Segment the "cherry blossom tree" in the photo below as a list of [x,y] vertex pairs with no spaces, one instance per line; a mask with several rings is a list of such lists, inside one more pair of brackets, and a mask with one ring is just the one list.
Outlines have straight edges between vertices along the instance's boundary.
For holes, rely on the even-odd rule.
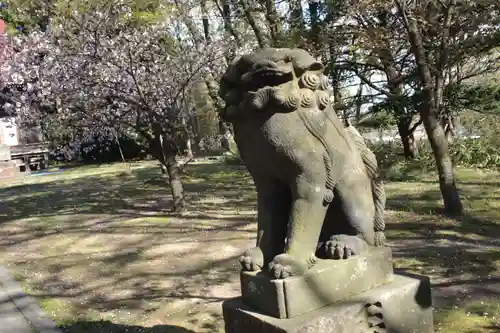
[[[0,69],[3,69],[6,65],[8,61],[11,56],[12,51],[10,47],[9,42],[7,35],[5,31],[5,25],[4,21],[0,19]],[[5,71],[0,71],[0,100],[6,100],[7,98],[4,91],[6,88],[7,83],[7,79],[5,75]]]
[[224,55],[222,46],[213,44],[202,49],[189,44],[180,37],[174,39],[168,28],[168,22],[137,27],[127,24],[127,17],[131,17],[131,8],[118,1],[81,12],[74,11],[71,15],[58,17],[45,33],[33,33],[23,38],[18,38],[12,43],[19,46],[9,63],[3,66],[3,76],[8,78],[8,85],[22,87],[17,93],[21,102],[14,106],[16,115],[45,123],[48,118],[60,128],[71,128],[73,140],[78,145],[88,144],[96,140],[113,139],[118,135],[130,137],[159,161],[166,168],[173,197],[173,210],[182,211],[185,205],[179,166],[176,161],[180,143],[186,132],[185,120],[190,109],[190,92],[194,84],[213,71],[214,67]]

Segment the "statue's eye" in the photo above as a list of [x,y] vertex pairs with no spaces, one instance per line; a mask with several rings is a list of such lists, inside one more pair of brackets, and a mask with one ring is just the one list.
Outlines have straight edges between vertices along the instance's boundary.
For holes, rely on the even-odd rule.
[[285,63],[291,62],[292,61],[292,57],[288,55],[288,57],[287,55],[284,59]]

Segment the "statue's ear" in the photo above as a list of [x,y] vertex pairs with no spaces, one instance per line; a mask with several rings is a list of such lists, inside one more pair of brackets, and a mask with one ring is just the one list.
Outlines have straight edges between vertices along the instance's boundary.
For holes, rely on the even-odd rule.
[[289,53],[293,60],[294,66],[295,69],[300,71],[299,75],[306,71],[316,72],[318,74],[323,72],[325,68],[323,64],[312,56],[310,53],[305,50],[301,49],[293,49],[289,51]]
[[323,72],[325,68],[325,67],[322,63],[318,61],[313,61],[315,62],[312,62],[308,69],[310,71],[319,72]]

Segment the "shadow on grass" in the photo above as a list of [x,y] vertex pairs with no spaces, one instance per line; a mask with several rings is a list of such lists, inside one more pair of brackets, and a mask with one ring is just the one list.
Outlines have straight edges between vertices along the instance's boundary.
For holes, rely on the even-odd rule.
[[[170,192],[157,167],[133,169],[130,176],[114,173],[84,176],[65,180],[62,174],[58,180],[0,188],[0,223],[17,222],[0,230],[0,248],[7,256],[32,295],[38,299],[47,312],[63,322],[87,313],[92,319],[104,313],[113,314],[113,323],[83,320],[65,327],[67,332],[190,332],[192,328],[199,332],[216,332],[220,323],[218,311],[220,302],[237,294],[239,265],[237,259],[254,238],[254,216],[244,215],[238,216],[234,211],[255,209],[255,191],[249,177],[240,166],[230,167],[218,164],[189,165],[184,175],[185,191],[191,211],[220,213],[218,217],[204,216],[175,216],[170,213]],[[128,322],[141,324],[146,316],[154,323],[162,323],[176,316],[186,323],[186,328],[165,325],[152,328],[124,325]],[[73,169],[73,177],[79,169]]]
[[[448,230],[463,234],[473,234],[490,238],[495,241],[500,239],[500,211],[493,205],[500,201],[500,192],[497,191],[497,186],[487,183],[480,186],[462,186],[461,195],[462,201],[466,203],[465,212],[462,216],[453,218],[447,217],[443,209],[441,193],[438,189],[423,190],[417,193],[392,195],[388,196],[386,203],[386,208],[393,211],[414,213],[420,216],[418,223],[402,221],[399,223],[392,223],[387,225],[387,230],[410,230],[414,233],[426,238],[429,233],[438,230]],[[459,241],[459,239],[449,239],[455,241]],[[429,221],[424,220],[426,215]]]
[[[159,168],[152,167],[133,170],[131,176],[119,175],[87,176],[67,181],[63,179],[42,183],[29,184],[0,188],[0,223],[34,216],[41,217],[47,217],[63,214],[127,214],[148,215],[161,213],[166,214],[170,212],[171,206],[171,195],[168,183],[159,173]],[[216,210],[222,211],[233,210],[251,210],[255,208],[255,196],[253,184],[249,177],[240,166],[230,167],[217,164],[188,165],[185,176],[185,193],[187,201],[191,205],[190,209],[199,211]]]
[[182,327],[169,325],[159,325],[152,327],[131,326],[118,324],[115,324],[109,321],[79,321],[69,325],[60,327],[64,333],[84,333],[82,332],[91,333],[195,333],[194,331],[186,329]]
[[[48,253],[34,252],[25,259],[20,257],[15,260],[18,269],[46,273],[29,282],[37,291],[35,295],[50,308],[50,299],[79,300],[71,303],[75,314],[88,312],[99,313],[114,311],[118,317],[128,318],[130,312],[140,315],[157,316],[164,320],[171,313],[178,311],[177,302],[190,309],[185,315],[194,327],[201,327],[203,332],[216,332],[213,321],[205,321],[201,316],[208,312],[212,318],[218,318],[215,310],[205,308],[206,304],[216,304],[231,297],[230,293],[212,290],[216,286],[238,285],[237,258],[248,242],[255,237],[255,231],[246,228],[254,222],[254,217],[203,216],[203,225],[199,225],[200,217],[179,216],[186,225],[146,220],[127,224],[125,220],[144,217],[170,215],[170,192],[157,167],[134,169],[131,176],[104,175],[83,177],[67,181],[63,179],[44,183],[16,186],[0,189],[0,199],[5,209],[0,208],[0,222],[26,219],[25,230],[0,231],[0,245],[12,251],[25,247],[22,243],[47,237],[71,239],[85,248],[89,238],[100,237],[100,248],[79,253],[74,251],[68,256],[61,247]],[[496,222],[484,217],[477,202],[500,199],[490,189],[495,186],[481,183],[481,188],[465,186],[463,192],[468,202],[475,204],[475,215],[466,215],[458,220],[425,220],[427,214],[437,215],[440,205],[440,193],[438,188],[409,195],[388,193],[387,209],[414,213],[419,218],[408,221],[387,223],[388,237],[394,244],[395,259],[403,259],[401,268],[448,279],[434,284],[436,288],[451,288],[450,295],[456,295],[456,288],[467,286],[469,295],[475,297],[487,293],[499,296],[490,286],[498,283],[498,273],[500,228]],[[255,209],[255,190],[249,177],[242,167],[217,164],[188,165],[185,175],[185,191],[191,210],[206,212],[230,212]],[[151,328],[106,322],[81,321],[70,325],[67,332],[99,332],[100,324],[104,332],[157,332]],[[231,254],[222,259],[212,258],[210,254],[222,252],[224,246],[233,246]],[[192,332],[179,326],[155,326],[166,332]],[[69,272],[84,272],[86,277],[68,278]],[[71,217],[63,223],[53,224],[61,214]],[[89,215],[103,214],[108,215],[89,222]],[[170,252],[154,250],[166,245],[173,247]],[[66,305],[57,304],[51,308],[64,308]],[[86,323],[95,330],[84,329]]]
[[[387,207],[392,210],[415,213],[419,217],[415,219],[412,215],[403,215],[402,220],[386,224],[387,237],[394,245],[394,257],[400,264],[402,268],[433,276],[446,282],[434,283],[437,288],[453,288],[463,286],[472,295],[487,295],[493,293],[500,297],[500,224],[490,212],[481,212],[467,213],[456,219],[447,218],[442,214],[442,210],[436,204],[428,203],[436,195],[436,191],[428,191],[418,195],[408,196],[395,196],[388,199]],[[467,201],[482,200],[482,198],[469,197]]]
[[[479,181],[460,180],[458,184],[467,185],[474,185],[483,186],[496,187],[500,187],[500,182],[490,181],[489,180]],[[430,180],[421,179],[418,181],[424,184],[434,184],[438,185],[438,180],[434,181]]]
[[[210,333],[217,332],[221,324],[220,303],[237,295],[237,290],[216,291],[227,286],[238,286],[238,272],[237,255],[221,260],[209,260],[205,263],[198,263],[194,256],[184,252],[180,259],[157,256],[147,259],[159,262],[170,262],[167,269],[150,268],[137,271],[131,268],[139,264],[133,257],[123,260],[123,254],[117,253],[104,260],[90,260],[85,256],[65,256],[43,258],[35,265],[47,268],[51,274],[44,274],[39,270],[37,282],[28,281],[30,290],[34,290],[33,296],[38,299],[46,312],[55,316],[64,332],[73,333],[152,332],[183,332]],[[148,328],[140,326],[127,326],[128,322],[139,323],[146,318],[156,323],[167,323],[172,320],[187,327],[163,325]],[[84,319],[75,320],[84,314],[90,318],[97,318],[105,314],[112,317],[113,322]],[[67,271],[86,270],[78,281],[70,277]],[[17,263],[21,270],[34,269],[30,263]],[[188,256],[189,261],[182,260]],[[196,252],[203,251],[199,247]]]
[[[386,226],[387,236],[393,245],[393,250],[396,267],[422,274],[432,276],[436,306],[443,309],[447,308],[452,309],[463,307],[471,300],[478,300],[489,297],[500,297],[500,210],[496,204],[500,199],[496,180],[480,182],[472,180],[460,182],[459,186],[462,199],[467,211],[457,219],[445,216],[442,207],[442,199],[437,182],[418,181],[418,191],[402,182],[402,188],[395,188],[395,193],[389,193],[386,205],[387,209],[396,212]],[[433,183],[435,187],[425,185]],[[407,193],[403,193],[406,185]],[[479,328],[477,332],[483,332]]]
[[433,305],[437,310],[434,322],[442,324],[442,332],[453,333],[490,333],[497,332],[500,326],[495,326],[496,318],[500,318],[500,312],[496,306],[490,311],[483,312],[490,315],[476,314],[470,315],[470,305],[475,302],[482,304],[484,300],[493,299],[497,304],[500,297],[500,230],[499,226],[485,220],[477,219],[473,220],[469,217],[461,221],[453,221],[454,225],[444,225],[434,221],[433,223],[422,219],[412,222],[391,223],[387,224],[387,235],[392,244],[395,267],[431,277],[433,293]]

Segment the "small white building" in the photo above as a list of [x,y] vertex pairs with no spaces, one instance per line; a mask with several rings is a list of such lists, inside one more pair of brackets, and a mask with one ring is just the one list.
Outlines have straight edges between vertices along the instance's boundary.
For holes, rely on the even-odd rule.
[[4,117],[0,119],[0,144],[4,144],[10,146],[14,146],[19,145],[19,138],[20,134],[18,126],[15,117]]

